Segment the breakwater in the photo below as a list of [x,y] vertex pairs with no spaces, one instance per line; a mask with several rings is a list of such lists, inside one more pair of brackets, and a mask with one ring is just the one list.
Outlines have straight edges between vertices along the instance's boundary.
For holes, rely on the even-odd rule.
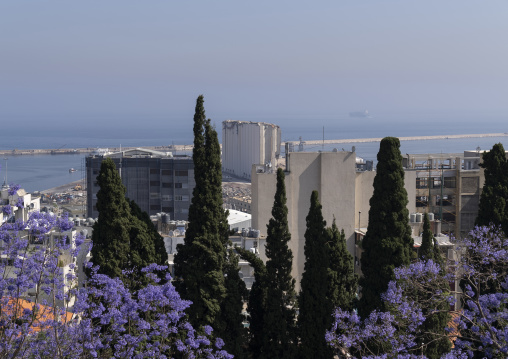
[[[449,135],[416,136],[403,137],[399,137],[399,141],[408,141],[431,140],[460,139],[473,138],[501,137],[508,137],[508,133],[491,133],[487,134],[471,134]],[[383,138],[361,138],[359,139],[346,139],[324,140],[305,140],[305,145],[335,144],[361,143],[376,142],[380,142]],[[291,141],[297,145],[298,141]]]
[[[0,156],[35,155],[45,155],[78,154],[87,155],[93,153],[98,148],[67,148],[63,149],[22,149],[0,150]],[[482,138],[495,137],[508,137],[508,133],[490,133],[486,134],[470,134],[448,135],[417,136],[399,137],[399,141],[441,140],[452,139]],[[123,151],[140,147],[157,151],[166,152],[175,152],[188,151],[192,150],[193,145],[188,145],[151,146],[123,147],[108,147],[109,151],[114,152]],[[305,145],[338,144],[359,143],[380,142],[382,138],[360,138],[358,139],[335,139],[315,140],[305,140]],[[298,144],[298,141],[290,141],[295,144]]]

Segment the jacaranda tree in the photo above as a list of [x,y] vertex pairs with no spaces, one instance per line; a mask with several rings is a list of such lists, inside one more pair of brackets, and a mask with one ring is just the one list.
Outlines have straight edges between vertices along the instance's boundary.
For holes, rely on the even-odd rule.
[[[83,264],[76,260],[81,250],[88,251],[80,234],[71,239],[69,230],[72,226],[66,217],[58,218],[51,214],[32,212],[27,222],[5,223],[0,227],[0,358],[56,358],[60,359],[117,358],[232,358],[222,350],[223,343],[221,339],[212,339],[212,327],[206,326],[202,334],[198,334],[185,318],[185,311],[191,303],[181,299],[172,284],[169,275],[161,279],[154,273],[164,273],[166,268],[153,264],[142,270],[152,283],[134,292],[119,278],[97,273],[98,268],[89,263],[84,264],[90,269],[90,276],[85,287],[77,287],[77,268]],[[50,235],[53,230],[59,232],[57,237]]]
[[[508,260],[508,241],[499,227],[478,227],[473,230],[467,238],[458,242],[455,250],[458,261],[449,263],[454,270],[450,270],[444,276],[442,269],[432,260],[415,262],[411,265],[395,269],[395,279],[389,283],[388,289],[382,296],[385,307],[391,310],[385,312],[374,310],[367,318],[361,319],[356,312],[349,312],[338,308],[335,313],[335,322],[332,328],[327,334],[327,340],[337,353],[343,357],[372,358],[428,358],[425,352],[427,334],[435,334],[434,339],[439,338],[455,342],[454,346],[449,353],[443,353],[440,358],[469,358],[476,356],[490,358],[506,358],[508,354],[508,284],[508,277],[506,271],[498,271]],[[454,319],[448,322],[448,329],[444,332],[429,333],[421,328],[428,315],[451,310],[449,306],[455,304],[457,298],[461,298],[464,305],[463,309],[450,311]],[[450,282],[464,281],[465,292],[454,292],[442,289]],[[493,280],[498,282],[500,291],[488,294],[481,294],[481,288]],[[371,350],[378,347],[389,348],[388,352],[378,353]],[[374,341],[381,345],[372,345]]]

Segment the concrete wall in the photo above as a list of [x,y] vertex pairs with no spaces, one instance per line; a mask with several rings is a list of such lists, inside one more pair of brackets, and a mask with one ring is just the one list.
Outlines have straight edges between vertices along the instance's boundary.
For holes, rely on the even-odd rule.
[[[290,166],[290,171],[286,173],[286,186],[288,213],[288,223],[292,238],[289,246],[293,253],[293,275],[297,282],[297,289],[299,288],[304,266],[304,251],[306,223],[306,218],[310,205],[310,198],[313,190],[318,190],[323,208],[323,215],[328,225],[332,224],[334,216],[338,227],[345,231],[349,249],[353,252],[354,245],[355,209],[355,183],[356,173],[355,169],[356,155],[352,152],[329,152],[321,153],[299,152],[290,154],[289,160]],[[253,228],[259,229],[262,235],[266,235],[266,226],[271,216],[271,211],[276,185],[276,173],[255,173],[255,166],[252,179],[253,209]]]
[[[344,229],[348,249],[354,257],[355,251],[355,228],[368,226],[369,201],[373,191],[373,182],[376,172],[372,171],[356,172],[356,153],[343,151],[318,153],[304,152],[289,153],[289,172],[286,172],[286,187],[289,228],[292,236],[289,246],[293,253],[293,269],[292,274],[297,283],[297,290],[299,290],[305,259],[304,254],[306,219],[310,205],[310,197],[313,190],[318,190],[324,218],[328,226],[332,226],[334,216],[339,229]],[[271,214],[276,186],[276,173],[256,173],[256,166],[252,168],[252,220],[253,228],[260,230],[262,235],[266,235],[266,226],[271,218]],[[405,178],[405,185],[409,198],[408,210],[414,212],[416,192],[415,188],[416,178],[414,173],[408,173]],[[260,249],[260,258],[266,260],[265,252]]]

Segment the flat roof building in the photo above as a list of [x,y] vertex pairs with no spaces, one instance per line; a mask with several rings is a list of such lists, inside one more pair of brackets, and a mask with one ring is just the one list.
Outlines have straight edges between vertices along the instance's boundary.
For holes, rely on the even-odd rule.
[[171,220],[187,220],[192,193],[195,186],[194,173],[194,164],[191,156],[173,156],[171,152],[161,152],[139,148],[115,153],[103,153],[86,157],[87,207],[87,217],[98,218],[98,213],[96,208],[97,196],[99,189],[96,178],[99,172],[103,159],[109,157],[114,161],[126,190],[126,197],[136,202],[141,209],[151,215],[163,212],[169,214]]

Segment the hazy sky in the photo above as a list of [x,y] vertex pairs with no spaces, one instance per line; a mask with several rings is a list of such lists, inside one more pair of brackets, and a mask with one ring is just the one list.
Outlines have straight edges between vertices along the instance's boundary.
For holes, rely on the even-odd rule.
[[418,1],[404,0],[258,1],[130,0],[42,1],[0,0],[0,121],[12,121],[21,118],[32,118],[40,121],[118,118],[133,121],[140,118],[163,119],[192,116],[197,95],[204,94],[207,115],[222,118],[277,116],[329,116],[361,109],[376,111],[508,111],[508,0],[434,0]]

